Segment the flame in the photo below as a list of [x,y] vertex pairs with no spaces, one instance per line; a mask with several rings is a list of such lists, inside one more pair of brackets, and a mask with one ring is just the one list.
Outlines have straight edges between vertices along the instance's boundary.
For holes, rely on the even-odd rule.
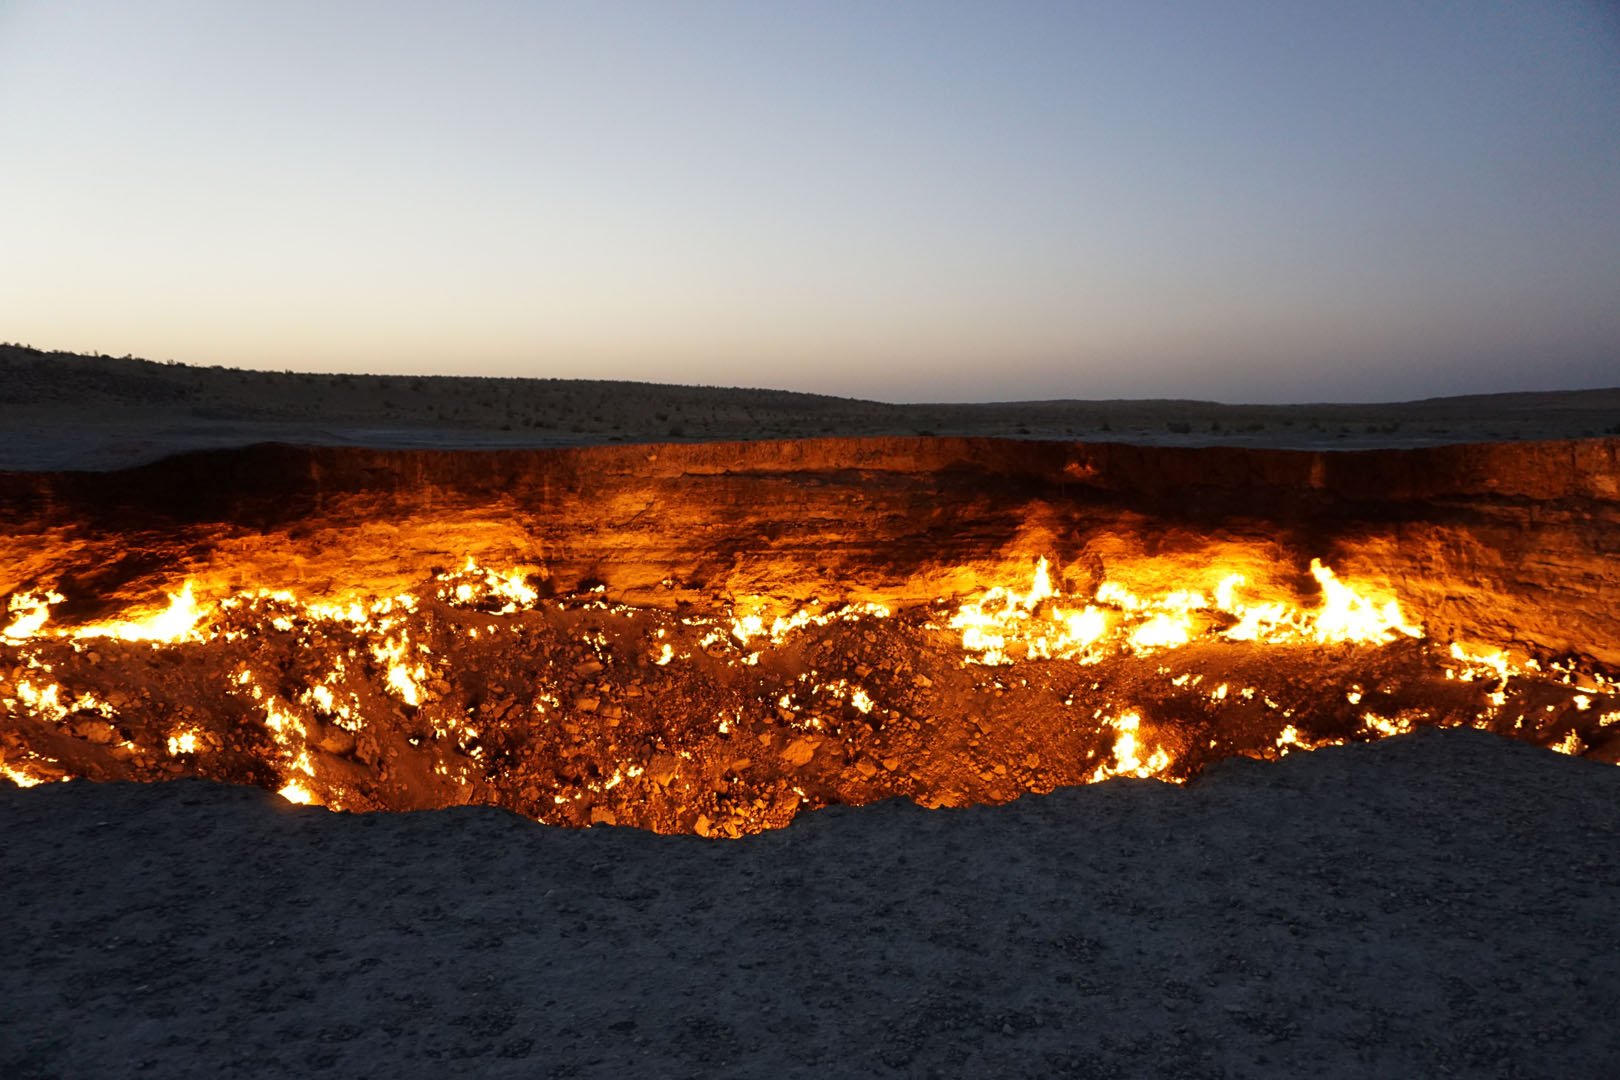
[[4,762],[0,762],[0,775],[17,787],[26,788],[37,786],[45,781],[22,770],[14,768]]
[[1410,733],[1414,728],[1414,719],[1406,715],[1399,715],[1395,717],[1386,717],[1369,710],[1362,715],[1363,728],[1367,733],[1379,737],[1386,737]]
[[1567,755],[1574,756],[1580,756],[1586,749],[1585,745],[1577,732],[1571,730],[1561,739],[1548,745],[1554,751]]
[[[1313,611],[1301,610],[1280,599],[1246,602],[1239,593],[1247,581],[1242,574],[1215,572],[1214,604],[1203,590],[1183,588],[1158,596],[1143,597],[1116,580],[1102,580],[1083,609],[1065,608],[1055,602],[1061,597],[1052,585],[1048,559],[1040,557],[1027,593],[997,585],[976,600],[962,603],[948,625],[961,633],[962,648],[974,662],[1003,666],[1021,659],[1055,658],[1095,662],[1111,654],[1139,654],[1178,648],[1204,636],[1265,643],[1386,644],[1403,636],[1422,638],[1422,627],[1408,623],[1394,597],[1378,596],[1346,583],[1318,559],[1311,560],[1310,571],[1322,590],[1321,604]],[[1228,616],[1229,624],[1221,630],[1216,614]]]
[[[951,719],[934,714],[945,696],[1023,694],[1005,705],[1062,708],[1060,728],[1082,748],[1056,765],[1051,745],[1003,758],[1006,712],[984,712],[973,736],[974,773],[1005,797],[1006,783],[1077,783],[1127,776],[1179,782],[1219,752],[1275,757],[1335,743],[1401,734],[1425,723],[1509,726],[1516,702],[1524,735],[1572,755],[1610,744],[1602,729],[1620,723],[1620,681],[1472,645],[1422,645],[1393,655],[1398,663],[1435,663],[1465,706],[1441,706],[1434,718],[1388,690],[1386,678],[1325,682],[1315,705],[1283,692],[1260,668],[1213,670],[1220,657],[1252,658],[1267,644],[1297,647],[1285,664],[1359,663],[1359,652],[1424,635],[1387,592],[1310,560],[1315,602],[1253,586],[1228,565],[1182,573],[1173,583],[1162,569],[1121,565],[1086,594],[1066,597],[1047,557],[1034,559],[1027,587],[993,584],[978,593],[894,611],[884,604],[811,601],[795,611],[766,596],[740,596],[725,614],[672,613],[614,603],[601,587],[541,602],[535,568],[489,569],[468,558],[456,571],[424,574],[415,591],[302,598],[289,590],[223,589],[220,582],[186,580],[162,610],[74,628],[50,621],[62,594],[39,586],[10,596],[0,656],[0,714],[60,729],[48,735],[97,743],[85,773],[100,777],[217,769],[251,754],[285,800],[340,808],[378,805],[370,787],[386,772],[440,784],[432,798],[448,800],[525,784],[524,811],[551,821],[629,821],[646,794],[702,800],[680,826],[726,837],[763,828],[770,800],[792,791],[792,808],[824,802],[825,769],[846,769],[876,790],[932,803],[984,796],[982,787],[943,794],[892,739]],[[162,693],[139,703],[101,694],[137,653],[141,671],[170,670],[187,681],[209,670],[228,711],[203,718]],[[659,709],[659,688],[712,677],[726,666],[757,669],[701,699],[710,760],[699,760]],[[511,647],[530,686],[502,690],[449,674],[453,664]],[[28,748],[0,766],[14,784],[60,779],[64,771]],[[1190,716],[1233,717],[1232,739],[1188,739]],[[188,661],[166,670],[144,649],[124,649],[113,642],[186,645]],[[563,765],[552,779],[510,749],[528,737]],[[224,669],[190,664],[190,644],[219,641]],[[625,695],[629,680],[658,721],[650,727]],[[893,618],[895,638],[874,636],[875,621]],[[701,650],[718,663],[684,664]],[[378,751],[379,731],[395,740]]]
[[[803,628],[825,626],[835,621],[852,621],[864,618],[887,618],[893,613],[887,606],[873,603],[853,603],[839,606],[832,610],[818,613],[808,609],[801,609],[789,615],[775,617],[768,626],[762,614],[757,612],[734,617],[730,627],[730,636],[745,648],[753,648],[755,639],[764,638],[769,645],[780,646],[793,632]],[[724,639],[724,635],[716,634],[712,642],[706,637],[702,643],[706,646]]]
[[1185,615],[1179,616],[1164,612],[1155,615],[1132,632],[1129,641],[1132,651],[1143,652],[1158,648],[1171,648],[1186,644],[1191,638],[1189,621]]
[[1172,766],[1172,758],[1163,746],[1154,747],[1144,758],[1144,748],[1140,734],[1142,719],[1137,711],[1129,711],[1108,719],[1104,723],[1118,733],[1111,751],[1115,763],[1099,765],[1091,776],[1089,782],[1096,783],[1112,777],[1159,778]]
[[0,634],[0,638],[12,641],[26,640],[38,634],[49,617],[50,606],[64,601],[63,595],[53,590],[42,595],[27,593],[14,594],[8,601],[7,610],[13,617],[12,621]]
[[193,594],[192,582],[187,580],[179,593],[168,593],[169,603],[164,610],[138,620],[121,620],[82,627],[72,632],[72,636],[79,638],[111,637],[126,641],[143,641],[169,644],[202,639],[198,626],[210,612],[207,606],[198,604]]
[[1396,599],[1387,598],[1382,603],[1364,596],[1339,580],[1332,570],[1314,558],[1310,565],[1310,571],[1323,589],[1324,603],[1315,616],[1312,633],[1316,640],[1325,643],[1387,643],[1402,635],[1415,638],[1423,637],[1423,628],[1406,623]]
[[290,803],[308,805],[315,802],[314,796],[301,782],[294,780],[286,783],[277,793],[284,799]]
[[1057,596],[1051,582],[1048,562],[1044,556],[1037,561],[1030,589],[1026,593],[1000,586],[988,589],[978,601],[964,603],[948,623],[950,628],[961,631],[962,649],[978,655],[978,661],[987,664],[1007,664],[1013,661],[1006,650],[1010,638],[1017,638],[1025,656],[1034,659],[1071,655],[1083,650],[1103,634],[1098,622],[1102,614],[1090,608],[1081,612],[1065,612],[1052,608],[1045,623],[1036,620],[1035,614],[1044,602]]

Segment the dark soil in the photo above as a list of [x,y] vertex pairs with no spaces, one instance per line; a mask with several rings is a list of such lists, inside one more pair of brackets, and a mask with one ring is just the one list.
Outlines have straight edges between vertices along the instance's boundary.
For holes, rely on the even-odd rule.
[[1620,924],[1614,916],[1620,873],[1609,849],[1620,824],[1620,771],[1470,731],[1423,732],[1378,743],[1216,766],[1188,787],[1125,780],[1024,798],[1006,806],[928,811],[902,801],[804,814],[786,829],[728,842],[618,828],[548,829],[494,808],[357,816],[291,806],[262,791],[198,782],[0,787],[0,891],[8,918],[0,956],[0,1074],[11,1077],[579,1076],[1602,1076],[1620,1059]]

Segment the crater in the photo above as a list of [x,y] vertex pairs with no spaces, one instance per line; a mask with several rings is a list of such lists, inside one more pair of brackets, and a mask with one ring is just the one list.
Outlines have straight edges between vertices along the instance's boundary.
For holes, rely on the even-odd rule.
[[1615,570],[1620,521],[1620,439],[1328,452],[949,438],[870,438],[452,452],[263,446],[189,454],[118,472],[0,472],[0,770],[14,783],[195,777],[265,786],[291,800],[362,812],[487,803],[556,825],[614,824],[727,838],[783,826],[804,810],[901,796],[928,807],[985,804],[1121,776],[1181,783],[1223,757],[1270,758],[1427,727],[1475,727],[1598,761],[1620,762],[1620,619]]

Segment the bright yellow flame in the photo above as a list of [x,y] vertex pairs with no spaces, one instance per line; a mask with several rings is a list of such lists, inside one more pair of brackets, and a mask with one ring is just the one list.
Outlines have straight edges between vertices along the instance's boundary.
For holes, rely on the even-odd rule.
[[37,634],[48,619],[50,606],[62,602],[65,597],[54,591],[49,591],[43,595],[25,593],[12,595],[6,609],[15,617],[0,635],[7,640],[18,641],[25,640]]
[[[840,606],[832,610],[818,614],[808,609],[801,609],[788,616],[778,616],[767,626],[763,616],[757,612],[733,618],[730,633],[746,648],[755,638],[766,637],[771,645],[781,645],[791,632],[807,626],[824,626],[836,621],[852,621],[863,617],[888,618],[893,612],[885,605],[873,603],[855,603]],[[702,643],[706,647],[713,642],[706,637]],[[723,634],[714,639],[723,641]]]
[[1551,749],[1560,753],[1572,756],[1579,756],[1586,750],[1585,745],[1576,731],[1570,730],[1564,738],[1550,745]]
[[43,781],[39,778],[0,762],[0,775],[18,787],[27,788],[40,785]]
[[1370,711],[1363,714],[1362,718],[1364,729],[1370,734],[1380,737],[1386,737],[1410,733],[1414,726],[1412,720],[1406,716],[1386,717]]
[[303,805],[315,803],[315,797],[313,793],[296,779],[286,783],[278,792],[281,797],[291,803]]
[[1488,674],[1499,683],[1498,689],[1505,687],[1510,677],[1521,672],[1502,649],[1470,648],[1454,641],[1449,648],[1449,656],[1465,665],[1457,677],[1464,681],[1471,681]]
[[1372,598],[1342,581],[1319,560],[1312,559],[1311,570],[1324,595],[1316,611],[1301,611],[1282,601],[1246,602],[1239,593],[1246,580],[1241,574],[1224,574],[1213,587],[1215,610],[1235,619],[1223,632],[1213,629],[1220,619],[1211,612],[1210,594],[1198,589],[1180,589],[1156,596],[1142,596],[1112,579],[1101,582],[1084,610],[1067,610],[1045,601],[1057,599],[1046,558],[1038,561],[1031,589],[1024,593],[1002,586],[991,587],[978,600],[962,603],[948,626],[961,632],[962,647],[972,661],[992,665],[1011,664],[1017,656],[1016,645],[1028,659],[1055,658],[1095,662],[1112,650],[1137,654],[1180,647],[1207,633],[1235,641],[1385,644],[1402,634],[1421,638],[1422,628],[1408,624],[1394,598]]
[[87,626],[72,632],[75,638],[111,637],[126,641],[142,641],[172,643],[201,639],[197,627],[208,613],[208,607],[198,604],[193,594],[192,582],[188,580],[179,593],[170,593],[168,607],[164,610],[139,620],[121,620]]
[[1363,596],[1337,579],[1335,573],[1317,559],[1313,559],[1309,570],[1323,589],[1323,603],[1314,620],[1313,636],[1322,643],[1386,643],[1401,635],[1417,638],[1423,636],[1422,628],[1407,624],[1395,599],[1387,599],[1382,604]]
[[1185,615],[1177,616],[1162,611],[1137,628],[1129,639],[1134,651],[1143,651],[1158,648],[1171,648],[1186,644],[1190,639],[1189,621]]
[[419,706],[422,699],[421,683],[427,676],[425,666],[419,663],[412,666],[408,661],[409,639],[402,631],[397,638],[388,638],[373,644],[371,650],[375,659],[386,668],[386,683],[408,706]]
[[474,558],[469,556],[460,571],[440,573],[436,578],[447,585],[438,591],[439,597],[447,602],[465,606],[493,599],[505,601],[495,613],[508,614],[532,607],[538,599],[539,593],[528,584],[528,568],[518,567],[503,573],[481,567]]
[[1145,779],[1159,776],[1172,766],[1172,758],[1164,747],[1156,747],[1144,757],[1144,748],[1140,736],[1141,718],[1138,712],[1130,711],[1104,721],[1116,731],[1116,739],[1112,750],[1114,765],[1100,764],[1089,778],[1089,782],[1096,783],[1111,777],[1126,776]]

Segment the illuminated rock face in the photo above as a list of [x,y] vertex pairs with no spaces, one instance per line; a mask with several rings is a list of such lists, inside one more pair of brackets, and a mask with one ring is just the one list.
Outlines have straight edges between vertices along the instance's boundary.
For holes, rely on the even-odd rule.
[[1271,754],[1435,724],[1472,724],[1609,760],[1620,758],[1620,701],[1607,677],[1620,662],[1620,441],[1505,444],[1343,454],[947,439],[872,439],[445,453],[268,447],[185,456],[123,473],[0,474],[0,730],[13,779],[148,777],[184,772],[263,783],[292,797],[358,809],[491,801],[557,823],[606,821],[723,835],[782,824],[803,807],[903,795],[928,804],[989,801],[1120,774],[1182,780],[1214,757]]

